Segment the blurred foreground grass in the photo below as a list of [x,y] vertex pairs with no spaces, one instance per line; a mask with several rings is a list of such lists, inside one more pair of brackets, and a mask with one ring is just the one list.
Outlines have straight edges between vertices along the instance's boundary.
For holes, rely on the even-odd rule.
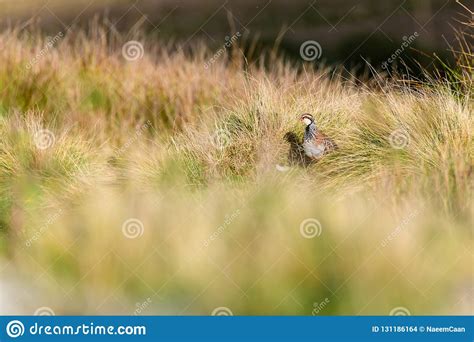
[[[58,314],[209,314],[222,306],[237,314],[386,314],[400,306],[415,314],[472,314],[473,274],[472,197],[472,74],[463,69],[453,71],[459,81],[456,86],[440,79],[414,86],[377,76],[365,84],[307,66],[299,69],[274,58],[271,69],[243,64],[236,51],[209,64],[212,55],[203,47],[196,47],[191,56],[135,36],[144,46],[144,57],[134,62],[126,61],[120,50],[125,41],[97,27],[88,32],[65,35],[44,52],[48,42],[38,34],[24,35],[13,29],[0,35],[0,134],[0,263],[1,313],[32,313],[39,307],[48,307]],[[333,137],[341,149],[307,168],[288,165],[285,132],[303,133],[296,120],[301,112],[313,112],[321,129]]]

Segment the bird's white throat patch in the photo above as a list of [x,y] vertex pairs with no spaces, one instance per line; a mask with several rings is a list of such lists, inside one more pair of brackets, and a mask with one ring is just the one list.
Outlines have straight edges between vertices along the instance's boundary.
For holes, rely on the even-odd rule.
[[303,121],[306,126],[310,125],[311,124],[311,120],[307,118],[304,118]]

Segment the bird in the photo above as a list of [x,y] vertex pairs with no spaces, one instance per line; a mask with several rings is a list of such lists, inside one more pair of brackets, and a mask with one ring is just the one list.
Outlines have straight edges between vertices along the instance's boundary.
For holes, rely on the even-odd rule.
[[336,143],[317,128],[314,118],[311,114],[307,113],[301,115],[300,120],[306,126],[305,128],[303,144],[303,148],[305,155],[313,160],[317,160],[328,153],[337,149],[338,147]]

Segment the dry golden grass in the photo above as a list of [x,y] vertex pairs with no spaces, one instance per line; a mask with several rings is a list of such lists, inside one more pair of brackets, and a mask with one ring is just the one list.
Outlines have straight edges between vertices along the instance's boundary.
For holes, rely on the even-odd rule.
[[[405,306],[414,314],[472,314],[472,252],[472,183],[473,129],[471,83],[460,93],[447,81],[440,79],[414,85],[378,76],[364,83],[306,65],[299,68],[274,57],[267,69],[258,64],[246,65],[235,51],[204,68],[212,54],[201,46],[188,53],[136,36],[144,44],[145,54],[139,61],[127,62],[120,53],[125,40],[95,25],[90,32],[71,32],[44,53],[47,42],[40,34],[21,35],[16,29],[0,34],[0,114],[0,201],[2,278],[30,284],[25,291],[38,295],[16,304],[9,313],[28,312],[46,304],[59,313],[135,313],[135,303],[150,303],[141,314],[209,314],[215,307],[227,306],[236,314],[312,314],[315,302],[330,301],[321,314],[388,314],[393,307]],[[291,165],[285,173],[275,167],[287,165],[288,146],[283,137],[288,132],[303,133],[296,119],[302,112],[313,112],[319,127],[334,138],[340,150],[305,168]],[[122,232],[122,224],[132,217],[143,223],[142,236],[129,240]],[[307,217],[321,222],[321,234],[307,240],[299,227]],[[34,138],[42,128],[53,133],[54,144],[42,150]]]

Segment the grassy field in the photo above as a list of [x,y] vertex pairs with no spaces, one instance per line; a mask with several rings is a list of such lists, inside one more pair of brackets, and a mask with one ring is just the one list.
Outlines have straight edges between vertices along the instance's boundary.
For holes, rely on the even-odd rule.
[[[53,312],[57,314],[305,314],[473,314],[473,233],[472,229],[473,131],[472,71],[461,57],[449,80],[433,78],[416,84],[380,73],[365,82],[314,65],[294,66],[275,56],[248,66],[235,47],[219,54],[197,45],[192,53],[172,50],[164,43],[150,42],[137,34],[138,57],[122,46],[128,41],[97,25],[88,32],[74,32],[47,38],[39,34],[23,34],[14,29],[0,34],[0,236],[0,309],[5,313]],[[304,112],[314,113],[319,127],[336,141],[340,149],[306,168],[288,161],[289,146],[284,137],[290,131],[301,137],[303,130],[297,118]]]

